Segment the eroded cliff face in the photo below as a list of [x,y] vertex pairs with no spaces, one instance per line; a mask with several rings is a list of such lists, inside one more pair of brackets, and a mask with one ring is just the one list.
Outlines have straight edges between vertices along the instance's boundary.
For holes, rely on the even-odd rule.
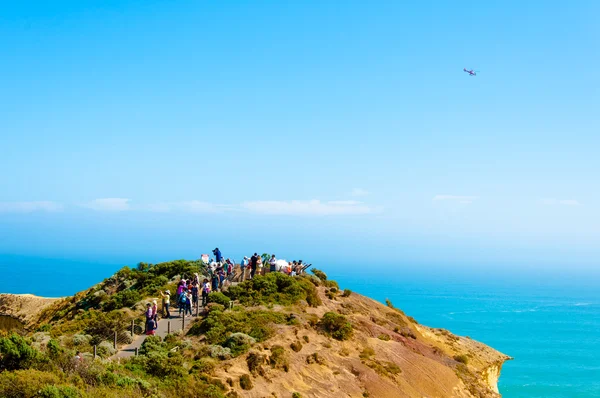
[[26,327],[36,322],[42,311],[50,305],[58,300],[57,298],[45,298],[36,296],[29,294],[0,294],[0,315],[12,318],[22,323],[24,327]]
[[[238,390],[239,396],[257,398],[274,393],[278,396],[289,396],[290,392],[297,391],[304,397],[362,397],[367,396],[380,398],[419,397],[499,397],[497,383],[502,364],[509,357],[483,344],[468,338],[456,336],[446,330],[429,328],[418,324],[399,310],[387,307],[366,297],[354,294],[349,297],[330,300],[325,293],[327,289],[320,287],[319,292],[324,305],[315,308],[305,307],[304,313],[298,314],[299,326],[280,326],[276,336],[264,344],[264,348],[283,347],[288,349],[293,342],[300,342],[301,349],[297,352],[289,352],[287,371],[264,366],[254,380],[254,388],[250,391]],[[346,341],[339,341],[320,334],[308,324],[330,310],[345,315],[354,327],[353,337]],[[227,367],[216,372],[222,380],[235,379],[247,374],[249,369],[245,359],[239,358],[231,361]],[[259,349],[255,354],[262,355]]]

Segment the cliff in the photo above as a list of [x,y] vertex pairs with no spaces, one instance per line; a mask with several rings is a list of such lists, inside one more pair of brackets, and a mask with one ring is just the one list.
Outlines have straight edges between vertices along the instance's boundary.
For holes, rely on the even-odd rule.
[[[509,357],[472,339],[422,325],[389,302],[385,305],[347,290],[343,291],[318,270],[317,276],[291,277],[280,274],[271,274],[232,286],[223,293],[211,293],[209,306],[196,318],[191,319],[184,333],[177,333],[163,339],[155,337],[145,340],[138,357],[116,359],[110,350],[101,353],[96,366],[104,365],[111,376],[104,376],[99,367],[95,382],[64,386],[77,389],[81,396],[132,397],[154,396],[159,397],[336,397],[499,397],[497,383],[502,365]],[[48,299],[27,295],[0,295],[0,313],[20,319],[31,330],[45,331],[33,334],[31,344],[45,355],[69,355],[70,350],[89,352],[106,337],[105,331],[116,328],[130,324],[131,317],[138,317],[145,305],[141,297],[151,297],[157,283],[174,290],[179,277],[172,268],[160,264],[141,271],[125,269],[100,284],[69,298]],[[63,381],[81,369],[52,369]],[[62,348],[50,348],[49,339],[56,339]],[[0,396],[3,380],[9,372],[0,372]],[[195,270],[198,265],[189,263],[184,270]],[[11,379],[11,389],[18,383]],[[231,299],[234,309],[228,310]],[[0,352],[3,362],[7,355]]]
[[46,298],[28,294],[0,294],[0,315],[10,317],[20,322],[25,325],[36,323],[38,321],[38,317],[43,309],[48,307],[59,299],[55,298]]

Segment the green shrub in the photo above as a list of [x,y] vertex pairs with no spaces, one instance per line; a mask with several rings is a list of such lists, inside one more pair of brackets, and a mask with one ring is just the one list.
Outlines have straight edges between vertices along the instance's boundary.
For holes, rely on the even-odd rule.
[[367,347],[363,349],[363,350],[359,356],[361,357],[359,358],[365,359],[369,358],[375,354],[375,352],[372,348],[368,347]]
[[263,341],[274,334],[273,324],[284,324],[288,323],[286,315],[278,312],[261,310],[247,311],[242,309],[238,311],[211,311],[205,319],[201,322],[194,324],[188,333],[192,335],[199,335],[204,334],[209,344],[225,344],[230,334],[238,332],[243,333],[252,337],[258,342]]
[[313,269],[310,271],[322,281],[326,281],[327,279],[327,275],[322,271],[317,269]]
[[467,356],[463,354],[460,355],[456,354],[458,355],[454,355],[453,359],[458,362],[462,363],[466,365],[468,364],[468,358]]
[[63,386],[59,387],[52,385],[48,385],[41,389],[36,397],[43,398],[78,398],[82,396],[78,389],[68,386]]
[[334,289],[336,290],[333,292],[337,292],[339,290],[339,286],[337,282],[332,280],[326,280],[328,281],[323,281],[324,286]]
[[317,326],[326,334],[338,340],[345,340],[350,339],[353,333],[353,328],[351,324],[344,315],[342,315],[332,312],[328,312],[323,315]]
[[297,392],[295,392],[292,394],[292,398],[302,398],[301,394]]
[[114,347],[113,343],[106,341],[102,341],[97,347],[97,354],[102,358],[107,358],[115,354],[116,353],[116,349]]
[[300,341],[296,341],[292,343],[291,343],[290,347],[294,352],[298,352],[301,351],[302,347],[303,347],[302,343]]
[[304,335],[303,338],[303,339],[307,344],[308,342],[309,344],[310,340],[308,335]]
[[27,369],[37,364],[41,361],[44,361],[44,357],[40,352],[33,348],[25,338],[13,333],[8,337],[4,337],[0,338],[0,371],[5,370]]
[[234,333],[229,336],[224,345],[226,347],[230,348],[232,357],[236,357],[247,352],[256,342],[256,339],[246,334],[242,333]]
[[284,347],[276,345],[271,348],[271,355],[269,358],[269,362],[272,368],[283,368],[286,372],[289,371],[289,363]]
[[211,292],[208,296],[208,302],[211,303],[215,303],[220,304],[224,306],[224,308],[228,308],[230,304],[231,299],[224,294],[220,292]]
[[261,366],[266,362],[265,356],[257,352],[251,352],[248,356],[246,360],[248,367],[250,371],[253,375],[263,374],[264,372]]
[[379,339],[385,341],[389,341],[391,339],[389,335],[387,334],[382,334],[378,336]]
[[211,374],[215,368],[217,363],[214,359],[210,358],[200,358],[199,360],[195,361],[191,369],[190,373],[200,373]]
[[39,371],[34,369],[26,369],[28,370],[5,371],[0,373],[0,397],[12,398],[31,397],[36,397],[39,391],[47,386],[60,385],[60,380],[58,376],[52,373]]
[[308,355],[306,359],[306,363],[308,364],[312,364],[314,363],[322,365],[326,362],[324,360],[316,351],[315,353]]
[[115,294],[106,302],[104,304],[104,310],[109,311],[123,308],[124,307],[132,307],[143,298],[137,290],[130,290],[128,289]]
[[345,297],[349,297],[352,293],[353,292],[349,289],[344,289],[342,296]]
[[225,347],[218,345],[211,345],[210,348],[210,356],[213,358],[217,358],[222,360],[226,360],[231,358],[232,357],[232,353],[230,348]]
[[253,384],[251,379],[249,375],[245,374],[240,377],[240,387],[244,390],[250,390],[253,388]]
[[320,301],[315,287],[307,278],[301,277],[300,278],[292,277],[282,273],[275,272],[269,273],[264,276],[257,276],[252,279],[230,287],[225,294],[232,299],[241,301],[239,302],[244,305],[273,304],[289,305],[296,304],[302,300],[306,300],[309,305],[314,306],[320,305]]

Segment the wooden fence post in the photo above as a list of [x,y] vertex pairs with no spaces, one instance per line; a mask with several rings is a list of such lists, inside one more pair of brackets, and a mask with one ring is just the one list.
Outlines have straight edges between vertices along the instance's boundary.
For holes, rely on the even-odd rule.
[[167,334],[170,334],[171,332],[171,323],[172,322],[168,321],[167,326]]
[[138,352],[139,348],[137,346],[135,349],[135,356],[138,356]]
[[185,311],[183,312],[182,323],[182,332],[185,328]]
[[114,334],[114,348],[117,349],[117,332],[115,329]]
[[93,358],[96,359],[97,355],[97,345],[94,345],[93,350]]
[[135,335],[135,321],[136,320],[132,319],[131,326],[131,335],[133,339]]
[[165,309],[165,298],[162,298],[162,317],[164,318],[166,316]]

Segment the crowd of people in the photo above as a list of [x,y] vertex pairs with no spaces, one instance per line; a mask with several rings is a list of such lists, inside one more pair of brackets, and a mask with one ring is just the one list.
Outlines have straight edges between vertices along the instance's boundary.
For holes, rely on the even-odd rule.
[[[239,274],[235,262],[229,258],[224,259],[220,250],[216,247],[213,251],[215,259],[209,258],[207,266],[208,278],[201,279],[198,273],[188,279],[182,278],[178,283],[175,298],[179,316],[192,315],[192,308],[199,305],[206,306],[209,293],[222,290],[224,286],[234,281],[241,282],[253,278],[257,275],[264,275],[268,272],[281,272],[291,276],[302,275],[311,264],[305,264],[302,260],[289,262],[276,258],[275,254],[264,258],[256,253],[250,257],[245,256],[239,265]],[[153,335],[158,327],[157,301],[155,300],[151,303],[147,303],[146,316],[146,334]],[[164,304],[164,314],[167,318],[171,318],[171,293],[168,289],[161,293]]]

